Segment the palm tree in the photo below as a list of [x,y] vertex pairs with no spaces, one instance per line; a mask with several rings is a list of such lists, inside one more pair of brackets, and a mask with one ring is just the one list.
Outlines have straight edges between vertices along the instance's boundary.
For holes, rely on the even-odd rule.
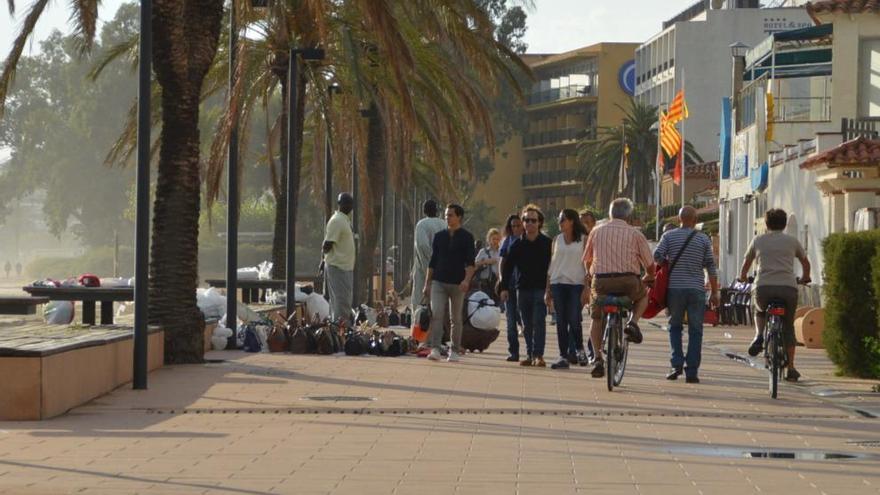
[[[150,321],[162,326],[165,332],[165,361],[169,363],[200,362],[203,358],[202,330],[205,321],[196,304],[195,292],[198,276],[197,259],[200,192],[199,105],[203,82],[216,54],[223,11],[222,0],[153,0],[153,69],[160,89],[161,127],[158,155],[158,173],[154,206],[150,276]],[[29,9],[0,75],[0,115],[18,61],[38,19],[44,12],[49,0],[36,0]],[[91,47],[94,38],[99,0],[82,0],[71,3],[71,19],[75,30],[81,37],[84,51]],[[15,0],[7,0],[11,15],[15,9]]]
[[[646,202],[653,188],[652,172],[655,168],[657,149],[657,132],[658,108],[631,98],[628,109],[618,106],[625,114],[620,126],[598,128],[596,139],[587,136],[578,143],[578,158],[579,164],[578,179],[583,182],[587,196],[595,199],[595,204],[605,204],[618,193],[619,170],[624,148],[624,136],[629,149],[628,188],[627,192],[635,202]],[[688,163],[701,163],[702,159],[690,142],[686,142],[685,152]],[[675,160],[666,160],[673,164]]]

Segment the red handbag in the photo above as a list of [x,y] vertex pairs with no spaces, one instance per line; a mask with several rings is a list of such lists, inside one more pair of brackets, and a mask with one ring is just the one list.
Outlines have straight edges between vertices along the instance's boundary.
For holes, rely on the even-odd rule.
[[667,307],[666,299],[670,275],[676,264],[686,248],[697,232],[695,229],[688,237],[680,250],[673,260],[671,264],[665,261],[659,264],[655,274],[655,280],[648,292],[648,305],[643,315],[644,318],[652,318],[658,314]]

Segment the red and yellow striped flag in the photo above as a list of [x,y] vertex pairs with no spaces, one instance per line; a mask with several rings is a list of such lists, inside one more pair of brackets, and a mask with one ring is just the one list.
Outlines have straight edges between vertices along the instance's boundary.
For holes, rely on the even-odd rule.
[[682,142],[681,135],[670,121],[667,115],[660,111],[660,140],[661,146],[666,155],[670,157],[674,156],[679,152]]
[[683,120],[687,119],[689,116],[688,110],[684,95],[684,89],[680,89],[669,106],[667,113],[667,119],[670,124],[674,125]]

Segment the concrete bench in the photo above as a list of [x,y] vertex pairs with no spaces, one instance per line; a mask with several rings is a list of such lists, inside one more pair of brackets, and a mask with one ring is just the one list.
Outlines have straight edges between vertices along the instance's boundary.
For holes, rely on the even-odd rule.
[[82,322],[86,325],[95,325],[96,321],[96,302],[101,301],[101,325],[112,325],[114,317],[114,302],[134,301],[134,287],[58,287],[26,286],[21,289],[34,296],[47,298],[51,300],[82,301]]
[[[133,366],[133,351],[132,326],[49,326],[39,322],[26,322],[21,324],[4,326],[0,334],[0,420],[37,420],[55,417],[104,394],[132,380]],[[149,329],[148,342],[149,348],[148,369],[152,371],[162,366],[164,350],[164,332],[153,326]]]
[[36,314],[36,306],[48,303],[50,298],[44,297],[12,297],[2,296],[0,299],[0,314],[9,315],[31,315]]

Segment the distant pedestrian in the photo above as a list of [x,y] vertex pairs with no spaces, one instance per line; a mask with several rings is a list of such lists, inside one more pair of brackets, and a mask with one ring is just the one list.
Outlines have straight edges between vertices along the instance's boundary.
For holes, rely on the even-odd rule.
[[571,358],[571,343],[574,342],[575,362],[583,366],[587,366],[587,358],[584,346],[581,311],[583,306],[586,274],[583,262],[583,255],[587,236],[586,229],[580,221],[577,211],[571,209],[565,209],[560,212],[558,219],[560,234],[556,236],[553,245],[553,253],[549,271],[551,300],[557,317],[557,334],[559,349],[559,359],[550,366],[554,369],[568,369]]
[[463,328],[463,302],[475,270],[475,244],[473,235],[461,226],[465,210],[458,204],[448,204],[445,213],[447,228],[437,233],[434,237],[432,247],[432,254],[426,276],[423,293],[431,301],[432,319],[428,339],[432,350],[427,359],[437,361],[441,359],[441,349],[443,337],[443,324],[449,308],[451,315],[451,343],[449,348],[447,362],[458,361],[461,350],[461,339]]
[[597,221],[594,214],[588,210],[582,210],[579,214],[579,219],[582,225],[585,227],[586,233],[588,235],[596,225]]
[[15,266],[15,268],[17,276],[18,277],[20,278],[22,274],[22,264],[19,262],[17,262]]
[[[701,361],[701,350],[706,299],[704,270],[708,273],[712,291],[711,299],[713,306],[718,306],[718,290],[717,271],[710,238],[695,229],[697,217],[696,210],[686,204],[679,212],[680,227],[664,233],[654,253],[654,260],[658,263],[665,261],[675,263],[670,272],[666,299],[670,314],[669,327],[669,338],[671,350],[671,371],[665,376],[669,380],[675,380],[684,372],[687,383],[699,383],[698,372]],[[687,313],[688,331],[688,340],[687,353],[683,352],[682,342],[683,320]]]
[[7,261],[4,266],[4,269],[6,274],[6,278],[8,278],[10,277],[10,273],[12,269],[12,265],[11,262],[7,260]]
[[439,205],[434,199],[428,199],[423,204],[423,212],[425,217],[417,222],[414,234],[414,257],[412,271],[412,291],[411,304],[413,313],[421,302],[422,294],[425,284],[425,278],[432,255],[432,245],[434,237],[437,233],[446,229],[446,222],[438,217],[439,211]]
[[324,261],[324,273],[326,277],[331,309],[331,317],[334,321],[343,318],[347,321],[351,320],[353,289],[353,272],[355,264],[355,243],[350,215],[354,207],[354,199],[351,194],[344,192],[337,197],[338,209],[329,220],[326,227],[323,245]]
[[490,296],[493,300],[497,299],[495,287],[499,278],[499,270],[501,234],[499,230],[495,228],[491,228],[487,233],[486,238],[486,245],[478,251],[475,262],[477,272],[475,276],[479,284],[479,290]]
[[[510,290],[515,289],[520,314],[522,318],[528,355],[526,359],[520,361],[520,365],[545,367],[544,354],[546,327],[547,302],[551,299],[547,282],[548,274],[551,258],[552,240],[541,232],[544,221],[543,212],[535,205],[528,205],[523,209],[521,218],[524,225],[525,234],[511,246],[508,255],[504,257],[502,266],[501,293],[502,302],[510,296]],[[518,272],[516,280],[512,277],[514,270]]]
[[[508,353],[507,361],[512,362],[518,362],[520,358],[519,351],[519,333],[518,324],[521,324],[521,319],[518,311],[517,300],[517,296],[515,290],[518,273],[515,267],[512,272],[509,286],[510,296],[506,301],[501,302],[502,309],[506,314],[508,349]],[[504,230],[504,237],[499,252],[500,257],[499,268],[499,274],[504,259],[509,253],[510,247],[521,238],[523,231],[523,227],[520,217],[516,214],[512,214],[507,219]],[[500,297],[500,286],[498,290]]]

